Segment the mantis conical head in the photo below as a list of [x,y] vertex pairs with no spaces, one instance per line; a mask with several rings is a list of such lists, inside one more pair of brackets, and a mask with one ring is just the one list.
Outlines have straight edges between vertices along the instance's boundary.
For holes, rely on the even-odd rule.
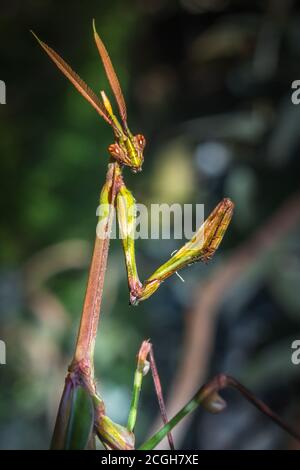
[[143,162],[144,160],[143,153],[146,143],[145,137],[141,134],[133,135],[129,129],[127,123],[121,125],[114,113],[110,102],[104,91],[101,91],[101,97],[105,108],[111,120],[116,140],[116,141],[107,148],[112,157],[119,161],[120,163],[130,167],[134,173],[141,171]]

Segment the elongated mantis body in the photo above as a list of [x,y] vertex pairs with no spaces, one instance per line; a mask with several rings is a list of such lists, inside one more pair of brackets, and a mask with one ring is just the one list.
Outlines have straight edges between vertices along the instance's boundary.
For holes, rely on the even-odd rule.
[[[214,413],[222,410],[226,406],[217,392],[226,386],[233,386],[241,392],[261,410],[282,426],[279,418],[260,402],[253,399],[251,394],[233,379],[223,376],[215,379],[199,391],[195,396],[170,422],[167,418],[159,378],[150,341],[144,341],[139,351],[134,379],[133,391],[127,425],[123,426],[113,422],[106,414],[104,402],[97,392],[94,377],[93,358],[109,243],[109,238],[113,215],[112,207],[116,209],[122,239],[129,289],[130,303],[135,305],[151,296],[159,287],[163,281],[179,270],[195,262],[209,260],[217,249],[231,220],[234,205],[227,197],[219,203],[192,238],[167,261],[162,265],[143,283],[139,280],[135,257],[134,233],[135,227],[135,200],[125,184],[122,173],[123,167],[127,166],[135,173],[141,171],[144,158],[143,153],[146,141],[142,134],[133,135],[128,127],[126,105],[118,79],[106,49],[96,30],[94,21],[93,24],[94,38],[110,85],[118,106],[120,121],[115,115],[109,100],[103,90],[99,98],[57,53],[33,33],[40,45],[60,70],[70,81],[80,93],[112,128],[115,141],[107,148],[111,157],[104,185],[101,191],[100,204],[103,209],[99,218],[102,228],[102,236],[96,238],[83,310],[74,357],[69,369],[59,409],[52,441],[52,449],[94,448],[94,438],[96,433],[105,448],[127,450],[136,448],[134,432],[143,377],[151,368],[164,425],[160,431],[142,445],[141,449],[154,448],[167,434],[171,448],[173,448],[171,430],[181,419],[201,404]],[[286,425],[285,430],[294,433]]]
[[218,247],[231,220],[234,204],[227,198],[221,201],[198,231],[194,237],[179,250],[165,263],[161,266],[143,283],[139,280],[135,258],[134,232],[135,225],[134,211],[131,207],[135,205],[134,197],[125,184],[122,174],[122,166],[128,166],[134,172],[141,171],[144,158],[143,153],[146,142],[145,137],[141,134],[133,135],[129,129],[127,122],[127,112],[125,102],[118,79],[106,49],[96,30],[94,21],[93,23],[94,38],[110,84],[117,103],[121,119],[121,123],[115,115],[109,100],[104,91],[100,92],[102,103],[99,98],[56,52],[35,36],[41,46],[62,72],[71,82],[82,95],[111,126],[115,137],[115,142],[108,147],[109,154],[119,165],[119,181],[116,191],[116,211],[122,236],[123,245],[128,281],[131,304],[135,305],[151,296],[158,288],[163,281],[179,270],[197,261],[205,261],[212,257]]

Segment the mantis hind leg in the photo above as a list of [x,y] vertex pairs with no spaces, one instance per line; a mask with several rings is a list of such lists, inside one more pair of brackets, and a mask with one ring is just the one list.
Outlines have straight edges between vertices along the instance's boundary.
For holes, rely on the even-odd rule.
[[224,374],[220,374],[215,377],[209,382],[200,388],[191,400],[167,423],[156,433],[139,447],[140,450],[147,450],[154,449],[175,426],[186,416],[193,412],[200,404],[208,411],[214,413],[218,413],[223,411],[227,405],[219,393],[222,390],[228,387],[235,388],[245,399],[251,403],[260,411],[284,430],[300,442],[300,434],[287,424],[262,401],[235,379]]
[[[141,346],[137,358],[137,365],[134,377],[134,382],[131,402],[127,426],[127,429],[131,432],[133,432],[136,423],[139,401],[143,378],[148,372],[150,368],[152,374],[153,380],[163,422],[166,425],[168,421],[161,384],[154,357],[153,348],[152,344],[146,339]],[[169,444],[171,449],[175,449],[171,432],[167,432]]]

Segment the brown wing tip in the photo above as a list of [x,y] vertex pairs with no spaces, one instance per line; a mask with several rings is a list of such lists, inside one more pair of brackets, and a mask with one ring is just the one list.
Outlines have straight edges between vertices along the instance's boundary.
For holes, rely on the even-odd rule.
[[221,203],[222,203],[223,207],[227,209],[231,209],[233,210],[235,205],[231,199],[227,197],[223,199]]
[[93,32],[95,36],[98,35],[96,28],[95,18],[93,18],[92,23],[93,28]]
[[41,44],[42,42],[33,30],[30,30],[30,32],[39,43]]

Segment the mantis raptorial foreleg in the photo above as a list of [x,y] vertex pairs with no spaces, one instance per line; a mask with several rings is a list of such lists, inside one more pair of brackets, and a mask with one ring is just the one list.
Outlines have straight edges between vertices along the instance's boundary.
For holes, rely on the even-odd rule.
[[189,241],[166,262],[161,266],[142,284],[139,279],[136,266],[134,241],[135,227],[134,198],[125,185],[121,175],[121,167],[125,165],[131,168],[134,173],[141,171],[144,158],[143,153],[146,142],[145,137],[141,134],[133,135],[128,127],[126,105],[118,79],[106,49],[96,30],[94,21],[93,28],[96,44],[110,84],[118,105],[121,122],[114,113],[110,102],[104,91],[101,92],[101,100],[54,50],[35,35],[40,45],[60,70],[71,82],[87,101],[91,104],[107,123],[111,125],[114,134],[115,142],[109,146],[108,150],[111,156],[120,166],[120,182],[117,194],[117,210],[125,257],[130,295],[130,302],[135,305],[151,296],[158,288],[162,282],[174,273],[184,267],[197,261],[208,260],[216,250],[222,239],[231,219],[233,210],[233,203],[228,199],[223,199],[202,225],[194,237]]
[[234,206],[230,199],[226,198],[220,202],[201,226],[193,237],[166,262],[162,265],[143,283],[139,280],[135,257],[135,199],[122,180],[116,199],[117,209],[117,213],[125,258],[130,296],[130,303],[136,305],[139,301],[144,300],[151,296],[158,288],[162,282],[176,272],[185,267],[198,261],[207,261],[212,257],[219,245],[231,220]]

